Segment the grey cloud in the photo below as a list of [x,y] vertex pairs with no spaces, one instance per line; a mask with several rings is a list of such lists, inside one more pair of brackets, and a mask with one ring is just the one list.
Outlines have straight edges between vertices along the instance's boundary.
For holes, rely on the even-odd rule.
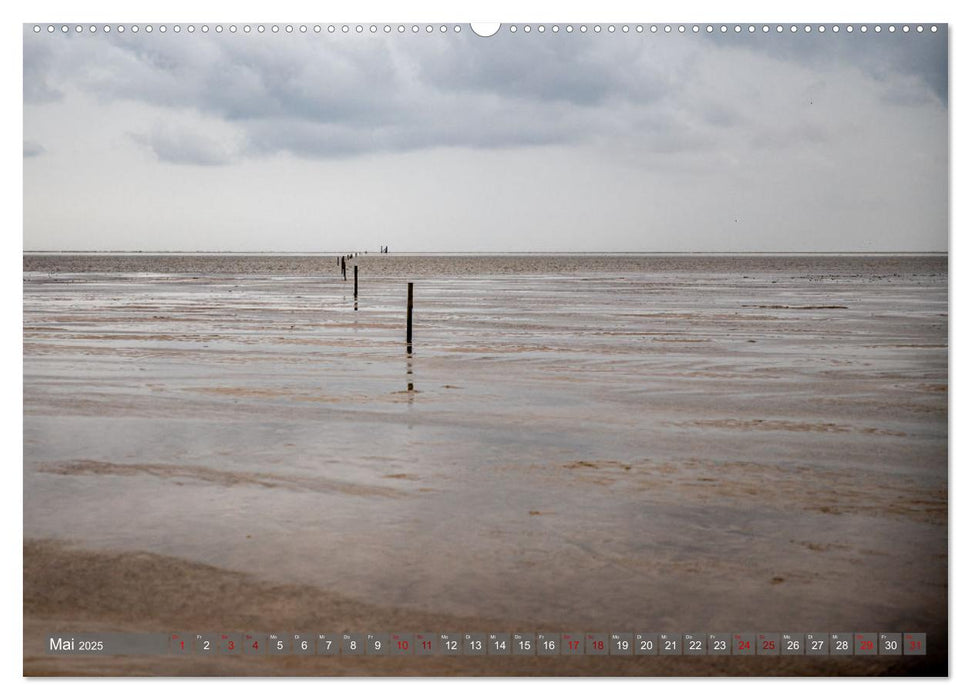
[[887,31],[861,33],[858,28],[853,32],[833,32],[828,24],[826,32],[818,33],[818,25],[812,25],[812,31],[805,33],[803,24],[795,34],[785,24],[786,30],[778,34],[772,25],[769,33],[743,31],[739,34],[715,32],[705,37],[716,45],[738,47],[811,67],[826,67],[836,65],[851,66],[878,80],[884,80],[893,75],[913,76],[923,85],[928,95],[934,95],[945,107],[948,102],[948,33],[946,25],[941,25],[937,32],[896,31],[892,33]]
[[738,110],[727,105],[714,102],[708,102],[698,111],[707,124],[718,127],[731,127],[737,125],[742,120]]
[[[940,47],[944,44],[944,84],[946,88],[946,39],[898,35],[876,52],[858,49],[860,36],[690,36],[509,34],[482,39],[467,33],[446,36],[214,35],[139,34],[80,36],[25,36],[25,101],[57,100],[69,86],[105,101],[133,101],[212,117],[241,130],[239,148],[229,148],[194,131],[160,130],[137,137],[162,160],[175,163],[222,164],[242,155],[258,156],[284,152],[311,158],[339,158],[367,152],[399,152],[438,147],[504,148],[588,142],[637,135],[644,148],[661,153],[698,150],[714,143],[713,131],[746,128],[747,118],[726,95],[706,97],[703,102],[687,97],[704,53],[747,51],[806,66],[861,65],[876,78],[902,74],[914,77],[913,90],[898,99],[913,101],[940,88]],[[788,135],[810,132],[797,128]]]
[[810,146],[819,146],[831,140],[833,136],[829,128],[824,125],[803,120],[798,120],[792,123],[777,125],[763,129],[757,134],[753,134],[750,140],[750,144],[753,149],[778,151],[793,144],[802,144]]
[[[266,154],[284,151],[307,157],[337,157],[370,151],[405,151],[443,146],[494,148],[580,142],[630,129],[613,115],[625,105],[657,105],[682,90],[684,67],[677,54],[663,63],[632,36],[617,40],[534,36],[524,41],[506,33],[485,41],[468,33],[443,37],[276,37],[137,35],[115,35],[86,37],[26,37],[27,41],[46,41],[60,53],[55,67],[46,53],[37,68],[103,100],[138,101],[167,108],[194,110],[237,125],[245,132],[245,153]],[[223,158],[184,140],[150,134],[142,140],[161,158],[175,162],[223,162]]]
[[[434,65],[448,66],[467,53],[465,48],[479,39],[460,38],[438,43],[443,55],[434,56],[434,42],[420,41],[410,46],[399,45],[402,40],[341,41],[322,44],[322,40],[291,37],[282,45],[267,37],[244,39],[130,36],[93,39],[87,63],[98,70],[79,69],[76,83],[104,100],[135,100],[170,108],[197,110],[237,125],[246,132],[247,153],[262,154],[284,151],[307,157],[335,157],[369,151],[405,151],[439,146],[496,147],[572,142],[586,138],[603,115],[591,109],[566,110],[553,98],[554,91],[568,97],[580,83],[594,84],[590,78],[531,95],[527,85],[502,93],[497,87],[499,73],[517,74],[514,65],[482,66],[472,71],[482,80],[468,79],[470,69],[447,74],[428,69]],[[152,133],[141,138],[160,158],[174,162],[224,162],[224,158],[190,139]],[[558,63],[544,68],[550,79],[565,72]],[[607,57],[597,59],[603,71]],[[519,62],[533,60],[530,53]]]
[[23,97],[25,103],[41,103],[59,100],[64,95],[61,91],[51,86],[49,81],[58,79],[56,73],[58,68],[55,64],[55,55],[50,45],[45,45],[35,41],[25,40],[24,45],[23,68]]
[[233,149],[206,135],[191,129],[160,125],[148,133],[132,134],[133,140],[148,147],[160,161],[176,164],[186,164],[210,166],[229,164],[233,159]]
[[434,46],[426,46],[420,68],[423,77],[430,84],[442,89],[464,93],[481,92],[521,98],[558,101],[571,104],[590,105],[603,103],[618,87],[618,71],[611,60],[613,51],[604,51],[594,43],[563,40],[556,38],[501,33],[485,41],[472,37],[463,37],[461,50],[442,49],[434,51]]
[[281,151],[300,157],[345,157],[367,152],[401,152],[443,147],[500,148],[535,146],[578,141],[584,138],[583,125],[563,116],[544,115],[532,120],[525,118],[523,112],[531,111],[527,105],[514,117],[501,109],[491,109],[485,104],[477,114],[474,109],[468,112],[444,105],[437,115],[427,114],[429,121],[423,124],[421,119],[364,127],[350,123],[324,123],[295,119],[262,119],[249,122],[246,128],[248,153],[266,155]]
[[379,45],[323,44],[321,38],[130,36],[113,35],[91,51],[101,67],[97,76],[83,82],[100,97],[112,99],[134,99],[166,107],[189,107],[233,121],[278,117],[299,118],[322,123],[367,119],[392,109],[402,93],[401,81]]
[[33,141],[23,140],[23,157],[27,158],[39,156],[45,152],[44,147],[38,143]]

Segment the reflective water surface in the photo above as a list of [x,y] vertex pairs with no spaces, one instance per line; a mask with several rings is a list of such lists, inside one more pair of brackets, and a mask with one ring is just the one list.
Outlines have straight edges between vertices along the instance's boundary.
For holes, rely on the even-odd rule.
[[[361,270],[357,304],[334,256],[24,256],[24,537],[69,539],[86,547],[151,551],[256,574],[270,580],[305,582],[370,602],[451,613],[672,630],[931,629],[945,624],[947,572],[947,257],[371,256],[354,257]],[[415,282],[413,352],[404,347],[406,282]]]

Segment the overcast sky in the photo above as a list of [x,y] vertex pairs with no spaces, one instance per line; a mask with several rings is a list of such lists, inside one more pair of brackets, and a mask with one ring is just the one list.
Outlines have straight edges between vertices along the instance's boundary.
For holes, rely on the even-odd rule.
[[427,34],[255,33],[34,33],[24,29],[24,249],[370,251],[385,243],[394,251],[940,251],[947,250],[947,32],[730,34],[515,32],[482,39],[469,31]]

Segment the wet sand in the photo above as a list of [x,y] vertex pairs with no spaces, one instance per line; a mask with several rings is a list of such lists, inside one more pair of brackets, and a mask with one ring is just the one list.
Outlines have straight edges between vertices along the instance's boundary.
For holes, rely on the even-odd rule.
[[239,573],[149,553],[82,551],[62,542],[33,540],[24,544],[25,675],[243,676],[306,675],[349,676],[508,676],[653,676],[932,675],[943,672],[944,655],[872,659],[845,657],[534,657],[530,658],[354,657],[172,658],[167,656],[83,658],[52,657],[38,652],[50,631],[115,632],[193,630],[329,630],[341,632],[388,630],[491,631],[519,629],[558,629],[566,621],[536,622],[442,615],[375,606],[310,587],[267,583]]
[[[53,621],[91,630],[249,629],[295,631],[300,620],[356,624],[381,632],[400,619],[402,631],[488,623],[494,629],[617,631],[926,631],[932,655],[923,661],[730,659],[508,661],[435,659],[418,669],[416,660],[267,660],[257,673],[529,674],[942,673],[947,641],[947,263],[944,257],[820,257],[360,256],[361,295],[356,305],[331,256],[24,256],[24,524],[31,579],[25,582],[25,672],[81,672],[82,661],[38,656],[34,644]],[[111,570],[130,578],[146,564],[195,580],[189,601],[209,601],[180,619],[175,598],[149,583],[135,599],[109,580]],[[230,660],[172,661],[115,659],[97,673],[250,673]],[[416,281],[415,352],[403,352],[404,281]],[[248,586],[281,594],[293,614],[241,590]],[[222,604],[202,590],[207,576],[221,581]]]

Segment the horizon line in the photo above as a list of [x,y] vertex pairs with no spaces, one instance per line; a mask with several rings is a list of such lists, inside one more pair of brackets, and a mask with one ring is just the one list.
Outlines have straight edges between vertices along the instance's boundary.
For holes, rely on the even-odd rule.
[[624,250],[613,251],[595,250],[534,250],[526,251],[504,250],[481,251],[469,250],[404,250],[386,253],[375,251],[349,251],[342,253],[336,250],[324,251],[277,250],[231,250],[225,249],[195,250],[97,249],[24,249],[21,254],[71,254],[78,253],[111,254],[197,254],[218,255],[241,254],[330,256],[337,255],[373,255],[377,256],[457,254],[474,255],[688,255],[904,255],[949,255],[949,250],[856,250],[844,251],[822,250],[773,250],[767,251],[733,250],[666,251],[646,251]]

